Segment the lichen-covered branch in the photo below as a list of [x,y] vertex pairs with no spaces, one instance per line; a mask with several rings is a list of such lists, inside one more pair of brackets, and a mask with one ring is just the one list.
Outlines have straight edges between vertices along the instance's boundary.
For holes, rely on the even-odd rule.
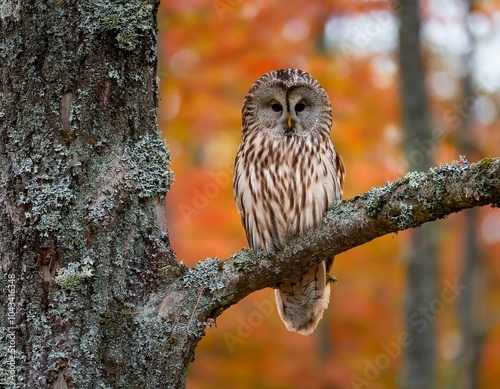
[[476,163],[469,164],[465,159],[448,165],[432,168],[427,173],[411,172],[402,178],[378,188],[374,188],[363,194],[341,202],[326,213],[323,225],[303,236],[292,239],[289,244],[273,257],[268,257],[261,253],[254,253],[248,249],[242,250],[220,264],[219,280],[226,286],[214,294],[222,306],[228,306],[254,291],[275,284],[307,267],[322,260],[326,256],[338,254],[387,234],[420,226],[424,223],[436,220],[467,208],[486,205],[500,207],[500,158],[488,158]]

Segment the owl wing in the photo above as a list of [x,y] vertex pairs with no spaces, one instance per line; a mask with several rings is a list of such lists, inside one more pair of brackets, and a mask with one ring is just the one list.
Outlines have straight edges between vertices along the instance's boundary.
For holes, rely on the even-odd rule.
[[270,161],[274,144],[261,136],[244,140],[241,145],[236,157],[233,179],[233,190],[237,205],[250,247],[254,249],[262,248],[269,253],[280,247],[285,241],[287,236],[287,216],[285,210],[289,205],[284,204],[288,196],[288,183],[292,181],[291,176],[291,169],[287,166],[284,179],[277,170],[276,164],[269,164],[265,166],[264,160]]
[[249,166],[245,166],[245,160],[243,143],[242,143],[236,155],[233,178],[233,192],[236,202],[237,208],[239,212],[242,224],[244,228],[249,245],[253,248],[253,232],[255,228],[253,220],[249,216],[249,212],[252,212],[254,190]]
[[334,165],[336,170],[336,174],[335,175],[337,178],[338,184],[340,188],[339,190],[340,192],[340,196],[339,200],[340,200],[342,196],[343,186],[345,179],[346,174],[345,167],[342,157],[337,153],[335,151],[334,160]]

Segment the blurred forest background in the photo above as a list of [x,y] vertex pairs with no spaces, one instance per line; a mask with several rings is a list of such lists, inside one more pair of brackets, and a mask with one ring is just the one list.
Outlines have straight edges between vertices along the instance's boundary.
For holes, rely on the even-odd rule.
[[[210,256],[223,259],[247,245],[232,194],[232,165],[240,140],[241,102],[252,84],[261,74],[277,68],[296,67],[309,72],[320,82],[330,96],[334,114],[332,139],[348,170],[343,197],[348,198],[407,174],[408,159],[431,158],[436,165],[450,163],[464,155],[469,162],[500,154],[500,0],[424,0],[420,2],[422,51],[426,73],[425,84],[432,118],[430,137],[423,142],[413,142],[413,155],[404,154],[399,87],[398,34],[398,1],[360,0],[299,0],[287,2],[274,0],[162,0],[159,15],[160,128],[169,147],[176,179],[167,197],[170,240],[179,260],[191,265]],[[333,286],[331,304],[317,332],[307,338],[287,331],[277,315],[271,288],[253,294],[222,314],[200,343],[188,379],[188,389],[229,388],[402,388],[408,346],[420,340],[407,332],[411,326],[417,335],[435,327],[435,388],[494,388],[500,380],[500,211],[485,208],[471,214],[462,212],[437,223],[437,286],[430,303],[408,312],[408,259],[411,255],[411,232],[387,236],[337,256],[332,272],[340,280]]]

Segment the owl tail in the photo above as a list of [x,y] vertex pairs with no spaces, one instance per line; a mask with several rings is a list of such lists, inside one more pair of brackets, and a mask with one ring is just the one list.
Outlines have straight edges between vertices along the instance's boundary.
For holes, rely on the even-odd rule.
[[287,280],[280,284],[278,289],[275,289],[275,294],[278,311],[281,318],[288,330],[304,335],[309,335],[314,331],[323,315],[324,310],[327,308],[330,297],[330,286],[327,280],[327,273],[333,261],[330,260],[326,262],[322,262],[299,275]]

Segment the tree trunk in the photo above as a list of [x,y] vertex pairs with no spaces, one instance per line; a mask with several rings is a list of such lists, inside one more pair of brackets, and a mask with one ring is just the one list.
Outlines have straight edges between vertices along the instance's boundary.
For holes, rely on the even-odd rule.
[[[428,224],[412,231],[409,252],[407,274],[408,279],[407,328],[411,341],[406,350],[406,360],[405,389],[428,389],[435,386],[436,363],[436,332],[434,318],[423,317],[420,309],[428,309],[437,295],[438,273],[437,249],[439,232],[436,224]],[[426,171],[433,163],[433,157],[437,134],[432,133],[431,117],[427,93],[420,38],[420,25],[419,0],[404,0],[400,2],[399,13],[400,24],[399,35],[400,91],[402,105],[402,119],[404,131],[404,150],[407,158],[409,171]]]
[[[162,387],[166,374],[150,361],[156,358],[167,369],[170,345],[156,340],[166,336],[168,325],[153,313],[144,314],[150,296],[166,285],[169,277],[157,275],[159,269],[174,262],[165,227],[164,198],[172,177],[167,168],[169,155],[158,135],[155,109],[158,101],[156,73],[156,2],[67,0],[61,1],[3,1],[1,11],[0,169],[0,249],[2,254],[1,355],[12,356],[2,361],[5,382],[14,387],[40,388],[57,387],[95,388],[100,387]],[[177,373],[181,382],[185,370]],[[188,348],[186,360],[193,355]]]

